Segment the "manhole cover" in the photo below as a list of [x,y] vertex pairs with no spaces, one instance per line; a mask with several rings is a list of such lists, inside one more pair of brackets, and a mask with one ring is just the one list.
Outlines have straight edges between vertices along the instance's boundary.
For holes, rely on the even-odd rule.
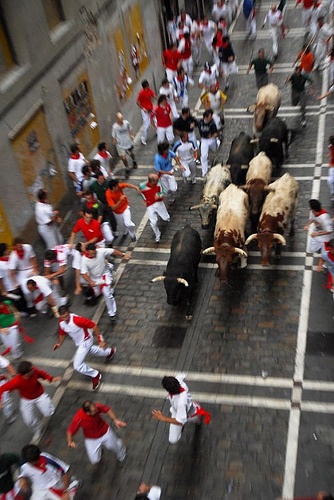
[[316,332],[312,332],[308,331],[307,341],[306,354],[312,355],[316,355],[320,356],[329,355],[334,356],[334,334],[332,333]]
[[183,342],[187,329],[187,328],[172,326],[158,326],[155,331],[152,343],[152,346],[156,347],[171,348],[177,349],[182,347]]

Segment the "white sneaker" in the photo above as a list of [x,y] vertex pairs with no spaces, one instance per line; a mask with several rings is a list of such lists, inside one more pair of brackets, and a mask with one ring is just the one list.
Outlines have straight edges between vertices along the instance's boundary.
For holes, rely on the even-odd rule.
[[196,178],[192,179],[191,183],[194,184],[196,184]]
[[221,144],[221,140],[219,139],[217,139],[217,150],[219,148]]
[[161,239],[160,241],[160,237],[156,237],[155,240],[156,243],[160,243]]
[[145,145],[146,147],[147,143],[145,140],[141,139],[142,146],[143,145]]
[[301,123],[301,125],[303,128],[306,127],[306,120],[302,120]]

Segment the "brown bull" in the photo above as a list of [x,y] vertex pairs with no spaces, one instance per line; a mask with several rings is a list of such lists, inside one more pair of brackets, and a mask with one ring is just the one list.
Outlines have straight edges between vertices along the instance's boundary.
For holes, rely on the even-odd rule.
[[275,246],[276,252],[276,257],[280,256],[279,251],[280,245],[286,245],[284,234],[287,228],[289,222],[291,222],[291,230],[290,234],[293,234],[293,228],[298,201],[299,187],[297,181],[289,174],[287,173],[268,186],[271,192],[268,194],[264,203],[260,217],[257,234],[253,234],[247,238],[245,245],[248,245],[252,240],[257,240],[259,249],[261,254],[261,265],[268,266],[270,262],[271,249]]
[[255,105],[248,106],[248,112],[254,112],[253,125],[253,134],[259,134],[267,123],[274,117],[276,116],[279,108],[281,104],[281,93],[278,87],[274,84],[271,83],[260,88],[258,92]]
[[215,253],[218,266],[218,273],[220,281],[224,283],[228,282],[228,272],[231,265],[241,260],[240,266],[244,268],[247,264],[247,253],[243,250],[245,239],[245,228],[249,210],[248,197],[243,191],[233,184],[230,184],[221,194],[219,198],[219,205],[217,213],[217,219],[214,236],[214,246],[203,251],[203,254]]

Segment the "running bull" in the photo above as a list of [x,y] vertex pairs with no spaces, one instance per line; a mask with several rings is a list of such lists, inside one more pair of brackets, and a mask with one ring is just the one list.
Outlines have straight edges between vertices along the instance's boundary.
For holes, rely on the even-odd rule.
[[198,208],[201,219],[201,223],[202,229],[207,229],[211,219],[215,217],[218,206],[219,196],[222,191],[231,183],[231,174],[229,168],[220,164],[218,164],[211,168],[207,176],[207,179],[203,189],[200,204],[190,207],[189,210],[194,210]]
[[271,249],[275,246],[276,259],[280,257],[280,245],[286,245],[284,234],[290,221],[291,223],[291,230],[290,234],[293,234],[295,216],[298,202],[299,188],[297,181],[289,174],[287,173],[268,186],[271,192],[267,196],[262,209],[258,227],[258,232],[248,237],[245,244],[247,245],[253,240],[257,240],[259,249],[261,254],[261,266],[268,266],[271,253]]
[[219,201],[219,205],[217,213],[217,219],[214,236],[214,246],[203,251],[203,254],[215,253],[218,266],[218,270],[217,274],[221,282],[228,283],[228,273],[231,265],[240,262],[240,267],[246,267],[247,263],[247,253],[243,250],[245,239],[245,228],[249,211],[248,195],[232,183],[220,194]]
[[272,162],[275,167],[278,168],[282,166],[285,158],[288,158],[289,153],[288,150],[289,134],[288,129],[284,121],[277,117],[275,117],[266,125],[259,139],[253,139],[252,142],[259,142],[259,150],[265,152]]
[[198,267],[201,257],[202,245],[200,236],[198,232],[188,225],[177,232],[174,236],[172,242],[170,255],[166,270],[163,276],[158,276],[152,279],[151,283],[163,281],[167,296],[167,304],[177,307],[180,306],[183,300],[186,300],[187,305],[186,316],[187,321],[192,319],[192,309],[191,302],[193,293],[195,286],[198,281],[197,273]]
[[251,141],[251,137],[244,133],[246,132],[242,132],[233,139],[230,150],[228,160],[227,158],[226,166],[230,169],[231,173],[232,182],[237,185],[241,185],[245,184],[246,179],[246,175],[250,160],[254,157],[254,147]]
[[252,230],[256,230],[258,224],[259,218],[264,201],[268,193],[268,185],[271,180],[272,170],[272,163],[263,151],[256,156],[250,162],[246,177],[246,185],[240,187],[248,194],[250,209],[250,217],[252,226]]
[[279,108],[281,104],[281,93],[278,87],[274,84],[271,83],[260,88],[257,94],[256,103],[248,107],[247,110],[250,112],[254,112],[253,123],[253,132],[255,135],[259,134],[267,123],[269,123],[272,118],[276,116]]

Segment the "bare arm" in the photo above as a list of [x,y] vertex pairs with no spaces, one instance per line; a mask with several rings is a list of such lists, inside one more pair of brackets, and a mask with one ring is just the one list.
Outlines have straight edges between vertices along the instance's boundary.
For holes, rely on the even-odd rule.
[[152,418],[160,421],[176,425],[182,426],[183,424],[179,422],[174,418],[166,416],[160,411],[158,410],[153,410],[152,413]]
[[125,427],[127,425],[126,422],[122,421],[123,420],[118,419],[116,415],[112,409],[110,409],[107,414],[111,419],[114,423],[117,428]]

